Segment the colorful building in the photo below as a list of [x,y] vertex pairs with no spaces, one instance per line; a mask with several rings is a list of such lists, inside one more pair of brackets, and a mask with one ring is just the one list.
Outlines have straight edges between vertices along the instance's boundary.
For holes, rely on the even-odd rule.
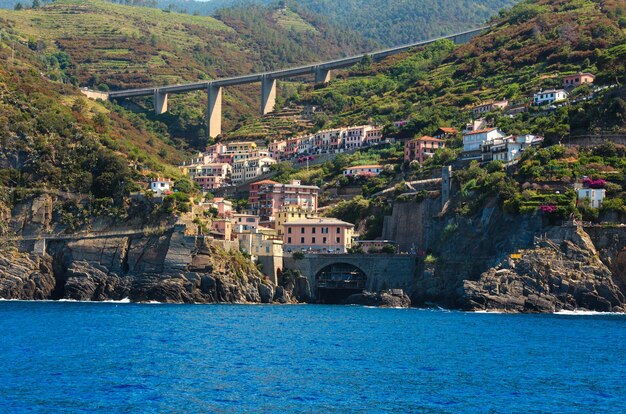
[[297,205],[289,205],[284,207],[275,214],[275,228],[277,231],[278,235],[282,236],[284,233],[284,223],[291,221],[305,219],[317,218],[317,213],[310,209]]
[[238,213],[234,214],[233,213],[234,231],[237,233],[247,232],[255,230],[259,228],[259,216],[252,214],[243,214]]
[[416,160],[421,164],[428,158],[433,156],[438,149],[445,148],[445,140],[427,136],[422,137],[413,139],[405,142],[404,151],[404,160],[408,162]]
[[305,219],[289,221],[284,224],[285,232],[283,236],[283,245],[286,253],[292,253],[297,251],[301,251],[323,253],[346,253],[352,245],[352,241],[354,229],[354,225],[334,218],[317,218],[313,219]]
[[568,75],[563,78],[563,86],[566,88],[571,88],[579,86],[583,84],[593,84],[595,79],[595,75],[588,73],[576,73],[578,74]]
[[249,206],[252,212],[256,213],[260,216],[262,221],[275,221],[276,214],[286,206],[292,205],[301,207],[310,211],[317,212],[318,204],[319,187],[315,186],[304,185],[298,180],[293,180],[289,183],[283,184],[273,182],[265,184],[256,183],[250,187]]

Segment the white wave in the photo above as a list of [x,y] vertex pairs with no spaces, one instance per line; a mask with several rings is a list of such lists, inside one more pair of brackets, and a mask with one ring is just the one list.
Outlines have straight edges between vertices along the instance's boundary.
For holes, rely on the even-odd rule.
[[555,312],[554,315],[563,315],[586,316],[591,316],[595,315],[599,316],[612,315],[619,315],[623,316],[626,315],[625,313],[613,312],[604,312],[584,310],[560,310],[562,311]]

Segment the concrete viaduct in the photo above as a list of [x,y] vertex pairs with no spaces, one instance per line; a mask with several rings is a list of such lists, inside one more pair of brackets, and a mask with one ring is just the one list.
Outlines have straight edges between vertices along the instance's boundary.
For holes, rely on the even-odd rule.
[[345,68],[359,63],[367,56],[376,61],[395,54],[401,53],[413,48],[430,44],[443,39],[449,39],[458,44],[467,42],[490,26],[484,26],[476,29],[437,38],[350,57],[333,60],[321,63],[274,71],[186,84],[141,88],[108,92],[108,99],[153,96],[155,113],[159,115],[168,111],[168,95],[203,90],[207,91],[208,97],[207,120],[209,137],[215,137],[221,133],[222,95],[223,87],[261,82],[261,114],[264,115],[274,110],[276,95],[276,80],[312,74],[316,84],[323,84],[330,81],[331,70]]

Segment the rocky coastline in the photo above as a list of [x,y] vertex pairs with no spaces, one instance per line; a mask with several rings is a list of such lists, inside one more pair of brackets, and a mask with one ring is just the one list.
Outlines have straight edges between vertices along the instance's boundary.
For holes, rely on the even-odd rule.
[[[21,241],[5,243],[0,251],[0,299],[40,300],[115,301],[179,303],[316,303],[314,288],[306,275],[284,270],[277,286],[266,277],[235,246],[185,234],[185,225],[177,225],[164,232],[110,232],[106,235],[85,233],[64,238],[50,238],[41,246],[41,235],[53,225],[45,218],[46,202],[34,202],[29,206],[18,210],[18,215],[8,216],[13,234],[21,234]],[[490,311],[538,313],[578,310],[626,313],[626,226],[584,228],[579,225],[544,226],[533,217],[515,218],[495,210],[480,226],[470,220],[459,221],[457,233],[436,243],[438,263],[420,265],[410,286],[405,286],[402,293],[389,286],[378,292],[363,292],[348,297],[343,303],[382,307],[438,307],[471,311]],[[440,232],[444,222],[428,231]],[[459,251],[466,252],[460,261]]]

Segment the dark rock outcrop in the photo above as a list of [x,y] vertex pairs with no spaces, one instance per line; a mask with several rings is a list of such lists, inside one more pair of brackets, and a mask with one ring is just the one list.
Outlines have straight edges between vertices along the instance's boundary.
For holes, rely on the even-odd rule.
[[550,312],[580,309],[607,312],[626,312],[626,298],[615,281],[612,273],[600,259],[592,241],[582,228],[555,228],[539,241],[535,248],[522,251],[520,260],[507,260],[481,274],[478,280],[465,280],[458,289],[458,304],[460,308],[470,310],[496,310],[512,312]]
[[34,255],[20,254],[12,251],[9,255],[0,255],[0,298],[7,299],[36,300],[50,299],[54,292],[56,281],[52,268],[52,264],[50,258],[44,258]]
[[369,306],[393,308],[407,308],[411,306],[411,300],[404,292],[392,290],[393,291],[383,291],[375,293],[373,292],[365,292],[351,295],[342,303],[348,305],[356,305]]

